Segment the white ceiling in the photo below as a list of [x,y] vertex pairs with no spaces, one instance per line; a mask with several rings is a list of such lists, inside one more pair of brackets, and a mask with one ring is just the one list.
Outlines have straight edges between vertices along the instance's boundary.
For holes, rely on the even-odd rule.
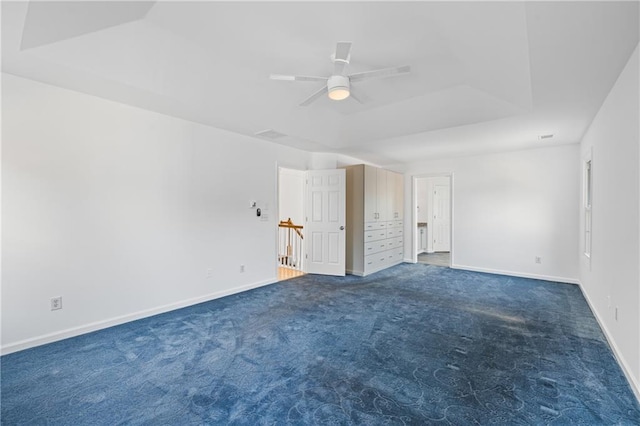
[[[578,142],[640,39],[638,2],[355,2],[344,3],[290,2],[32,2],[2,2],[2,71],[248,135],[270,128],[286,135],[275,142],[317,152],[338,152],[383,165],[398,165],[435,158]],[[410,64],[411,74],[358,83],[372,101],[362,105],[351,99],[339,102],[323,97],[306,108],[297,105],[321,85],[316,82],[270,81],[269,74],[330,75],[332,68],[330,57],[337,41],[353,41],[349,73]],[[537,136],[551,133],[555,136],[542,142]]]

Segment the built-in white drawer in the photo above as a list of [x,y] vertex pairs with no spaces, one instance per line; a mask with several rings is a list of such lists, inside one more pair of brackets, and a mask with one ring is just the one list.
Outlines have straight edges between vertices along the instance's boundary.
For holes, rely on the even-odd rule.
[[386,239],[387,234],[386,230],[381,230],[365,231],[364,237],[364,241],[365,243],[373,241],[381,240],[382,239]]
[[387,263],[386,251],[374,254],[367,256],[365,256],[364,261],[364,267],[365,273],[367,273],[380,268]]
[[394,248],[396,249],[389,250],[385,253],[387,253],[387,263],[392,264],[398,263],[402,261],[403,259],[403,250],[398,248]]
[[387,234],[387,238],[394,238],[401,234],[398,234],[399,228],[389,228],[386,230]]
[[399,248],[403,247],[403,238],[401,237],[397,237],[387,241],[389,241],[388,247],[391,248]]
[[375,241],[369,242],[364,244],[364,252],[365,256],[384,251],[388,249],[387,242],[387,240],[378,240],[380,241]]
[[375,230],[386,229],[388,224],[388,222],[367,222],[366,224],[365,222],[364,230],[366,231]]

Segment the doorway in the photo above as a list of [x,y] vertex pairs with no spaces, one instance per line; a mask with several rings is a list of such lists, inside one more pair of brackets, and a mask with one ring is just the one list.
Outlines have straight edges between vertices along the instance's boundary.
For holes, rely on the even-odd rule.
[[422,176],[413,178],[414,195],[413,199],[414,215],[413,231],[414,237],[414,261],[433,265],[450,267],[452,263],[452,226],[453,174],[441,174],[440,175]]
[[299,276],[307,273],[325,275],[344,276],[346,259],[345,245],[346,199],[346,176],[345,169],[314,170],[303,171],[278,167],[278,211],[277,276],[279,281]]
[[277,261],[277,274],[278,282],[304,275],[304,260],[305,256],[304,243],[304,205],[305,183],[305,171],[278,167],[278,238]]

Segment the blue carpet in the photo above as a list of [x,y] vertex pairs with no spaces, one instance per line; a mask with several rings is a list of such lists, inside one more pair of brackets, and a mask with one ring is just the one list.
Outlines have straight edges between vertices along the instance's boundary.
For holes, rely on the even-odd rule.
[[577,286],[447,269],[437,266],[404,264],[368,277],[303,277],[2,357],[2,424],[108,425],[121,424],[457,424],[640,424],[640,408]]

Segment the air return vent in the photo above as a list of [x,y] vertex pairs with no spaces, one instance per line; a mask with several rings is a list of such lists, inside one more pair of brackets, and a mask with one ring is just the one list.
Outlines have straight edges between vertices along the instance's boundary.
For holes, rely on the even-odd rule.
[[554,138],[552,137],[555,135],[551,134],[544,134],[539,136],[539,140],[542,140]]
[[273,140],[285,137],[288,135],[279,132],[272,129],[268,129],[255,133],[256,136]]

